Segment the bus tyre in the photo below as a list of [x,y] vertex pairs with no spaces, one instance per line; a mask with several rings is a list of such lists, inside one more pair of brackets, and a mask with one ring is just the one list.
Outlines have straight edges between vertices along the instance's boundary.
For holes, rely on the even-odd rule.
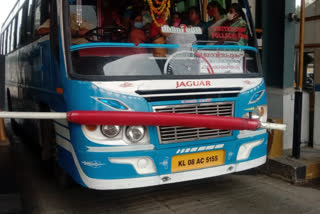
[[[61,168],[58,162],[59,159],[57,146],[56,141],[56,137],[54,123],[52,120],[40,120],[38,121],[39,131],[40,129],[39,136],[39,143],[41,155],[41,159],[43,163],[47,162],[51,162],[52,166],[53,167],[49,167],[53,170],[53,172],[57,185],[62,189],[67,189],[71,187],[73,183],[71,178],[63,168]],[[50,111],[49,107],[48,107],[44,105],[40,105],[40,111],[43,112],[48,112]]]
[[46,161],[46,160],[50,160],[55,158],[56,140],[53,122],[50,120],[39,120],[41,121],[36,121],[38,122],[39,130],[40,130],[39,135],[39,143],[41,154],[41,160]]

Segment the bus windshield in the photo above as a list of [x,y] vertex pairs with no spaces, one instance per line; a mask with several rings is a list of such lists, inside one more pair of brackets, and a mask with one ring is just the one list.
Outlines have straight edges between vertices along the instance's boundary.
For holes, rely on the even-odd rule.
[[120,0],[116,1],[94,0],[70,1],[68,9],[65,13],[65,17],[70,24],[70,38],[68,46],[70,57],[70,70],[74,73],[80,75],[86,75],[112,77],[137,77],[157,76],[161,77],[172,76],[195,76],[236,74],[240,75],[260,73],[255,35],[248,6],[246,0],[224,0],[208,1],[208,5],[203,5],[205,1],[199,1],[151,0],[147,1],[139,0]]

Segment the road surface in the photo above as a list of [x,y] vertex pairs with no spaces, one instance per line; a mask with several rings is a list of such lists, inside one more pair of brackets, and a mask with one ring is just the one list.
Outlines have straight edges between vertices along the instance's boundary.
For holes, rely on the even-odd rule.
[[297,213],[312,214],[316,214],[320,213],[320,185],[310,186],[294,186],[286,182],[260,174],[242,174],[230,175],[214,178],[190,182],[168,185],[151,188],[121,191],[96,191],[87,189],[77,185],[68,190],[63,190],[58,188],[50,172],[40,163],[36,153],[31,150],[16,137],[12,139],[14,153],[14,157],[18,187],[21,193],[22,205],[25,213],[41,213],[50,214],[77,213],[81,214],[93,213],[97,214],[108,213],[150,213],[154,214],[159,213],[179,213],[183,214],[200,213],[212,213],[216,214],[237,213],[288,213],[293,214]]

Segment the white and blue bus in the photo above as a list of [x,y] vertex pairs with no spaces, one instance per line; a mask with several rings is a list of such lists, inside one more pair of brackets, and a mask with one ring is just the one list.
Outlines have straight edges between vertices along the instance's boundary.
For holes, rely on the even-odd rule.
[[[248,129],[252,121],[265,123],[267,119],[267,103],[265,87],[252,18],[247,0],[219,0],[215,1],[197,0],[131,0],[19,0],[2,27],[1,38],[1,52],[6,58],[6,95],[9,112],[35,112],[32,120],[20,119],[12,119],[13,125],[20,128],[31,139],[40,145],[42,159],[54,159],[62,169],[78,183],[89,188],[103,190],[137,188],[200,179],[237,172],[260,166],[266,162],[268,134],[260,125]],[[63,119],[35,120],[41,113],[55,114],[69,112]],[[218,119],[216,123],[205,123],[210,117]]]

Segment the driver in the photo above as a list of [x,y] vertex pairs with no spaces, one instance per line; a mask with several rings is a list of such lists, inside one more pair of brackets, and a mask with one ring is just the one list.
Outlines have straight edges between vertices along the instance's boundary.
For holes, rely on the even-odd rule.
[[[77,22],[77,16],[76,14],[72,14],[70,18],[71,19],[71,23],[72,43],[73,45],[80,44],[88,43],[88,40],[86,39],[85,38],[86,33],[90,30],[94,28],[95,27],[91,24],[83,20],[83,22],[79,25]],[[47,19],[43,24],[39,26],[36,33],[38,34],[36,35],[44,35],[49,34],[50,30],[50,19]]]

